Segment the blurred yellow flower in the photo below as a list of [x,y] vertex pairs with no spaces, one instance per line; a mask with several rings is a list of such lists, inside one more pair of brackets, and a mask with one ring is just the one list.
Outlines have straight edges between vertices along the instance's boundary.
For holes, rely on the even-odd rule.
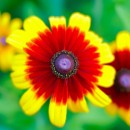
[[79,13],[73,13],[70,18],[67,27],[65,17],[50,17],[49,19],[50,25],[49,29],[42,20],[35,16],[30,17],[25,20],[24,25],[24,30],[18,30],[13,33],[8,37],[7,41],[11,44],[20,49],[24,51],[24,54],[17,55],[14,61],[13,70],[14,71],[11,75],[13,81],[16,87],[23,89],[28,89],[22,97],[20,101],[20,104],[24,112],[29,115],[32,115],[39,111],[39,110],[50,97],[49,112],[50,121],[55,125],[59,127],[64,126],[66,119],[67,111],[67,107],[74,112],[88,112],[88,106],[85,97],[86,97],[93,103],[98,106],[103,107],[109,104],[111,101],[98,87],[98,85],[105,87],[108,87],[112,85],[115,74],[113,67],[104,64],[112,62],[114,58],[107,44],[106,43],[102,43],[102,39],[96,35],[96,34],[89,30],[91,22],[90,17]]
[[0,14],[0,71],[6,71],[11,69],[12,59],[14,55],[17,51],[17,49],[16,49],[12,46],[7,43],[6,40],[6,39],[11,32],[17,29],[21,28],[22,24],[22,21],[20,19],[16,18],[12,20],[11,21],[11,17],[9,13],[5,12],[6,13]]
[[105,93],[111,97],[112,101],[112,103],[107,107],[107,111],[111,114],[114,115],[117,113],[121,116],[128,125],[130,125],[130,33],[126,31],[121,31],[123,32],[119,32],[116,38],[116,42],[115,40],[110,46],[114,56],[115,56],[115,60],[111,63],[109,64],[112,65],[116,70],[116,75],[114,79],[114,83],[112,87],[108,88],[102,88],[102,89]]

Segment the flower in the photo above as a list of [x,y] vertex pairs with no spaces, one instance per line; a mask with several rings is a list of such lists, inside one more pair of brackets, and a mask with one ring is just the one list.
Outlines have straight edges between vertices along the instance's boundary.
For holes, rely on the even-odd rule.
[[109,64],[112,65],[116,70],[116,74],[114,79],[114,83],[112,86],[112,87],[105,89],[107,88],[102,88],[103,91],[110,96],[112,100],[111,104],[107,107],[107,111],[111,114],[113,114],[113,115],[117,113],[121,116],[128,125],[130,125],[130,89],[130,63],[129,59],[130,55],[130,35],[127,31],[123,31],[117,34],[116,41],[114,42],[110,45],[112,52],[115,57],[115,60],[111,63]]
[[114,58],[107,44],[102,44],[102,39],[95,34],[89,30],[90,26],[90,17],[76,12],[72,14],[69,20],[68,27],[66,24],[66,20],[63,16],[59,17],[50,17],[49,20],[50,24],[50,28],[47,27],[42,20],[35,16],[31,16],[24,21],[24,30],[20,30],[16,31],[8,37],[7,41],[11,44],[21,49],[24,53],[17,56],[14,61],[13,70],[11,77],[16,87],[23,89],[28,88],[28,89],[22,97],[20,101],[20,104],[24,112],[29,115],[35,114],[50,97],[49,114],[50,120],[55,126],[61,127],[65,124],[67,111],[67,107],[74,112],[88,112],[88,107],[85,98],[85,96],[96,105],[103,107],[109,104],[112,101],[97,87],[98,85],[108,87],[112,85],[115,72],[113,67],[104,64],[111,62]]
[[20,28],[22,24],[21,20],[17,18],[16,18],[12,20],[10,20],[10,16],[11,17],[9,13],[2,13],[4,14],[0,14],[0,70],[5,71],[10,70],[8,69],[12,69],[11,68],[12,59],[15,53],[17,52],[15,48],[8,44],[7,45],[6,39],[9,34],[13,31]]

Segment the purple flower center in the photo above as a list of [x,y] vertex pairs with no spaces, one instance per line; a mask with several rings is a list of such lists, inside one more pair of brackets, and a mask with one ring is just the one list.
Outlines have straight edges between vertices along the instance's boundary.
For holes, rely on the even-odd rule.
[[62,54],[58,56],[55,60],[55,67],[58,72],[62,74],[66,74],[70,72],[74,69],[74,60],[70,55],[64,54]]
[[130,91],[130,70],[126,69],[122,69],[118,71],[116,77],[115,82],[117,86],[118,88],[119,86],[118,90],[119,89],[122,91],[128,91],[126,92]]
[[0,41],[4,47],[6,44],[6,36],[5,38],[4,36],[0,38]]
[[62,78],[68,78],[74,74],[76,73],[78,64],[77,58],[70,52],[63,50],[63,51],[56,53],[53,57],[51,61],[51,65],[52,65],[51,67],[54,74],[59,77]]

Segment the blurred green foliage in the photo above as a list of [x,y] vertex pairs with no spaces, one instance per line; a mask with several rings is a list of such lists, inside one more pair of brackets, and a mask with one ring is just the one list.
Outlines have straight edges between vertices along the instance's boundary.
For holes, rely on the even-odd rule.
[[[42,18],[48,25],[48,17],[53,15],[55,16],[64,15],[68,19],[72,12],[80,12],[91,16],[92,20],[91,30],[93,30],[97,33],[102,37],[103,37],[105,42],[110,42],[114,40],[117,33],[122,30],[126,30],[130,31],[130,0],[20,0],[0,0],[0,12],[9,12],[12,16],[12,18],[18,17],[23,20],[27,17],[31,15],[36,15]],[[59,130],[57,129],[65,130],[73,130],[71,129],[78,130],[116,130],[114,129],[123,130],[129,130],[130,128],[117,116],[112,117],[106,113],[104,109],[98,108],[89,104],[90,112],[88,113],[73,113],[69,111],[68,112],[66,124],[63,128],[57,128],[50,124],[48,116],[48,102],[44,105],[40,111],[35,115],[30,117],[25,115],[22,111],[19,105],[19,100],[24,91],[19,90],[14,87],[10,79],[10,73],[4,73],[0,72],[0,130]]]

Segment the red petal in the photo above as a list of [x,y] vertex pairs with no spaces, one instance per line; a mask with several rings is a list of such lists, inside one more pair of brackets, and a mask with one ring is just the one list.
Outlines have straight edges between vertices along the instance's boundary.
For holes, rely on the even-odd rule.
[[77,101],[77,99],[82,99],[85,93],[86,93],[86,89],[83,87],[79,81],[80,80],[75,77],[77,76],[70,78],[68,80],[68,87],[69,85],[68,89],[70,98],[74,101]]
[[61,103],[61,102],[65,104],[66,104],[68,97],[68,87],[67,80],[57,79],[55,89],[54,87],[54,92],[52,96],[52,99],[56,100],[57,103]]

